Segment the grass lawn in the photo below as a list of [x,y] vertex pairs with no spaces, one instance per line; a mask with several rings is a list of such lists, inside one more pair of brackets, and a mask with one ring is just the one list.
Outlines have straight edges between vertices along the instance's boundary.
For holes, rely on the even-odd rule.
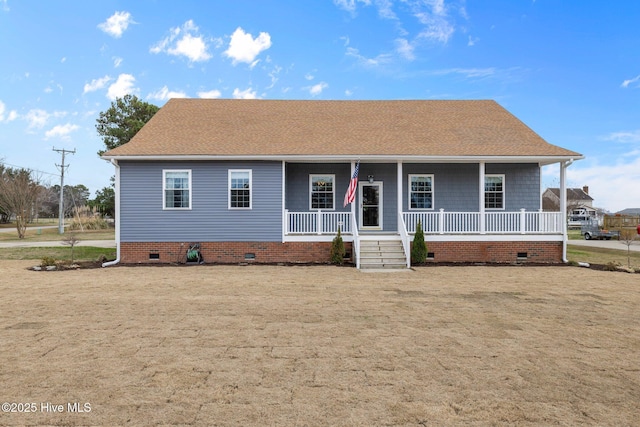
[[[628,262],[626,250],[620,250],[572,245],[569,242],[567,249],[567,257],[568,261],[585,262],[592,264],[600,264],[619,263],[626,266]],[[631,251],[629,255],[631,267],[640,267],[640,252],[636,251]]]
[[[422,267],[399,273],[361,273],[354,268],[257,266],[124,267],[48,272],[28,271],[29,261],[0,261],[0,349],[2,394],[8,410],[0,413],[0,425],[118,426],[123,425],[242,426],[637,426],[640,395],[640,329],[638,280],[634,275],[567,267]],[[11,410],[11,403],[36,406],[33,412]],[[41,410],[45,402],[63,406],[64,411]],[[69,402],[91,411],[70,411]]]
[[[68,246],[60,247],[28,247],[6,248],[0,248],[0,260],[41,260],[47,256],[56,260],[67,261],[71,261],[71,248]],[[94,261],[99,259],[103,256],[110,260],[116,257],[116,248],[106,248],[86,246],[76,246],[74,249],[74,261]]]
[[[36,226],[27,229],[24,239],[18,239],[18,235],[14,223],[9,231],[0,232],[0,242],[15,241],[61,241],[73,233],[80,240],[115,240],[115,232],[113,228],[104,230],[90,230],[80,231],[65,229],[65,235],[59,235],[57,227],[49,228],[44,228]],[[10,227],[2,227],[6,229]]]

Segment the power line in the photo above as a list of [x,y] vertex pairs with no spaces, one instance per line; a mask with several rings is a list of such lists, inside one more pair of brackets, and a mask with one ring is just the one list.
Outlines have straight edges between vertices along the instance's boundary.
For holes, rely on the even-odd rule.
[[40,170],[27,167],[4,162],[0,160],[0,164],[12,167],[17,168],[28,170],[30,171],[39,173],[54,176],[59,178],[60,174],[53,173]]

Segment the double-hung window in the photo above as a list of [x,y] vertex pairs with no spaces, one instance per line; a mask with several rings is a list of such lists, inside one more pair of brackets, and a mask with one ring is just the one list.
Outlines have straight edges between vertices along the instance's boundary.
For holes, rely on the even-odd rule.
[[310,210],[331,210],[335,209],[334,203],[335,189],[334,187],[335,175],[310,175]]
[[191,170],[163,170],[163,209],[191,209]]
[[505,175],[485,175],[485,209],[504,209],[504,187]]
[[228,180],[229,186],[229,198],[228,203],[229,209],[252,209],[252,199],[251,195],[252,191],[252,170],[229,170],[229,176]]
[[433,209],[434,193],[434,175],[427,175],[409,174],[409,198],[410,204],[409,209],[414,210],[425,209]]

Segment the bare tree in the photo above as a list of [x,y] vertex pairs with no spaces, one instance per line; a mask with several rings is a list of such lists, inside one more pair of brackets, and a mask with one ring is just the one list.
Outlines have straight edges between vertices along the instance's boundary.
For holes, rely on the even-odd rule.
[[627,246],[627,253],[628,267],[631,268],[630,259],[630,247],[637,239],[637,234],[636,229],[626,228],[622,228],[620,231],[620,241]]
[[17,232],[20,239],[25,238],[26,228],[28,223],[31,219],[35,211],[39,195],[43,188],[33,176],[32,171],[25,169],[16,169],[6,168],[0,164],[0,210],[8,213],[9,217],[15,214]]
[[64,239],[60,242],[64,245],[70,246],[71,250],[71,262],[73,265],[74,261],[74,249],[75,247],[80,241],[77,237],[75,233],[71,233]]

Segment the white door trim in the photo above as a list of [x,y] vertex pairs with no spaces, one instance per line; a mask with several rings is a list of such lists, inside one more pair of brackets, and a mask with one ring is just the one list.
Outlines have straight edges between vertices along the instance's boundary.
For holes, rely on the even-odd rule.
[[[383,230],[383,181],[375,181],[371,183],[367,181],[361,181],[358,183],[359,197],[359,229],[364,231],[371,230],[376,230],[380,231]],[[378,225],[374,226],[364,226],[363,215],[363,210],[364,206],[363,201],[363,186],[378,186]]]

